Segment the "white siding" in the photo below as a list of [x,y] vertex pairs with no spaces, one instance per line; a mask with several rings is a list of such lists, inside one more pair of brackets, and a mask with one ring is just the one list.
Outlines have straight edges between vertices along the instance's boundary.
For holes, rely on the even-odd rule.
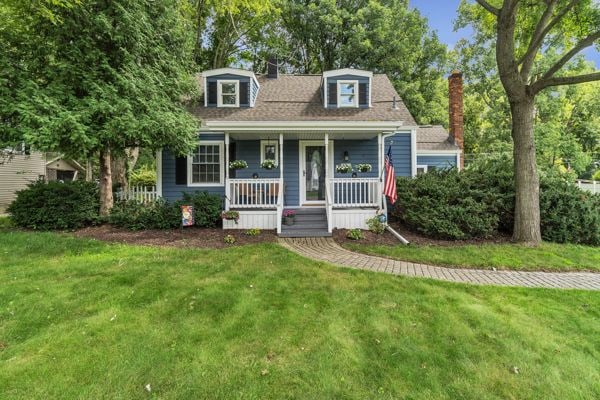
[[30,155],[15,155],[10,161],[6,161],[0,165],[0,213],[4,212],[5,208],[12,202],[15,196],[15,192],[24,188],[32,181],[37,180],[40,175],[45,175],[45,157],[44,153],[39,153],[35,152]]
[[240,217],[237,223],[233,220],[223,220],[223,229],[250,229],[254,228],[265,229],[277,229],[277,210],[261,211],[250,210],[248,211],[239,211]]
[[374,209],[334,209],[332,212],[332,227],[335,229],[352,229],[356,228],[361,229],[368,229],[366,222],[366,220],[375,216],[377,211]]

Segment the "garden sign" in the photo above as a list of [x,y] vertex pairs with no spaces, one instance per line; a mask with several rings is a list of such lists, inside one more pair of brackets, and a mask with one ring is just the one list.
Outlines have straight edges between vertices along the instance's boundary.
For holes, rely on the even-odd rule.
[[193,226],[194,224],[193,211],[193,206],[187,205],[182,205],[181,208],[182,217],[181,222],[181,226],[184,227],[189,226]]

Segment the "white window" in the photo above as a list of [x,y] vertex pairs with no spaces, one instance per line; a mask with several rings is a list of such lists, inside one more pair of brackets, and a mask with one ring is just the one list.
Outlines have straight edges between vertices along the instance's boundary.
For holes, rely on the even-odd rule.
[[422,174],[427,173],[428,169],[428,166],[426,165],[417,165],[417,175],[421,175]]
[[277,165],[279,161],[278,150],[278,141],[261,140],[260,144],[261,148],[261,163],[267,160],[274,160]]
[[219,80],[217,83],[217,102],[218,107],[239,107],[239,80]]
[[359,88],[358,81],[338,81],[337,86],[337,99],[338,107],[358,107],[358,90]]
[[196,148],[188,158],[188,186],[222,186],[224,180],[223,157],[223,143],[216,141],[202,141]]

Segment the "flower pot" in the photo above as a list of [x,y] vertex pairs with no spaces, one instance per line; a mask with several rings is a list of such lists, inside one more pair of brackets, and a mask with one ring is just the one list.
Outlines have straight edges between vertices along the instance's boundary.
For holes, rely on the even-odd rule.
[[291,216],[287,216],[289,217],[284,217],[284,224],[288,226],[294,225],[295,221],[295,217]]

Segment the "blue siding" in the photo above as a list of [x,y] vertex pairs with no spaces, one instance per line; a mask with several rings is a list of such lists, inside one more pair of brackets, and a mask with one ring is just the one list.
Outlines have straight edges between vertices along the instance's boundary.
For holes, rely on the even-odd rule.
[[435,155],[421,156],[417,156],[417,165],[426,165],[429,167],[435,167],[438,169],[448,169],[456,166],[456,155],[450,154],[444,154],[442,155]]
[[[340,80],[355,80],[361,83],[367,83],[367,105],[359,105],[359,108],[367,108],[370,101],[370,79],[366,77],[351,75],[339,75],[341,76],[329,77],[327,80],[327,84],[325,90],[327,90],[328,98],[329,103],[331,96],[329,89],[329,83],[336,83]],[[330,104],[327,105],[328,108],[337,108],[337,97],[336,100],[336,105]]]
[[[225,74],[221,75],[212,76],[207,78],[207,84],[210,82],[216,82],[219,80],[237,80],[241,82],[245,82],[249,83],[249,95],[252,96],[254,90],[253,85],[255,85],[251,82],[251,78],[244,76],[229,74]],[[240,107],[249,107],[250,105],[247,99],[240,99]],[[210,107],[215,107],[218,105],[215,103],[208,103],[207,106]],[[205,89],[208,90],[208,87]]]
[[[244,179],[251,178],[254,173],[258,173],[259,178],[279,178],[279,167],[271,170],[262,169],[260,166],[260,140],[248,141],[244,140],[242,141],[236,141],[236,158],[240,160],[245,160],[248,164],[248,169],[236,170],[236,178]],[[270,142],[278,145],[278,139]]]
[[410,133],[397,133],[399,134],[386,138],[385,141],[384,151],[386,155],[390,144],[392,148],[392,157],[396,176],[412,176],[412,167],[411,156],[412,152],[411,147],[411,137]]
[[284,206],[299,206],[299,140],[288,140],[284,142],[283,160],[284,168]]
[[378,177],[378,141],[376,137],[372,139],[358,140],[334,140],[334,177],[350,177],[350,174],[340,174],[335,171],[335,166],[345,162],[343,159],[344,152],[348,151],[349,157],[349,161],[354,167],[360,163],[368,163],[372,165],[372,171],[368,173],[358,173],[358,177]]
[[[163,149],[162,154],[162,185],[163,197],[168,201],[173,201],[181,199],[183,192],[189,193],[200,192],[204,191],[222,196],[224,196],[225,191],[224,186],[188,187],[187,184],[181,185],[175,185],[175,156],[166,149]],[[215,141],[214,140],[224,141],[224,134],[199,134],[199,142],[207,140]]]

